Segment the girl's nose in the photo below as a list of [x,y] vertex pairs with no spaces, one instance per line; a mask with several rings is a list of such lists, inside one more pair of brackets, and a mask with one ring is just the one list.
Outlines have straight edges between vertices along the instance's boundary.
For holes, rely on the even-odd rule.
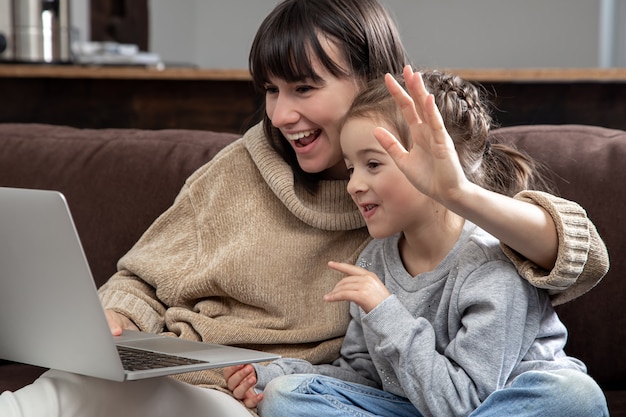
[[269,104],[267,102],[268,116],[271,121],[273,126],[279,128],[284,127],[297,122],[299,119],[299,113],[296,108],[295,103],[288,97],[279,93]]
[[361,179],[356,170],[354,170],[351,175],[347,185],[347,192],[352,196],[358,195],[357,194],[365,191],[366,187],[365,182]]

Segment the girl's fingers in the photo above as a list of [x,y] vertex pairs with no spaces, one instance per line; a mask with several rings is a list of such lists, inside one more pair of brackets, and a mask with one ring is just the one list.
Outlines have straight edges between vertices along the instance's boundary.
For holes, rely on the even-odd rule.
[[422,122],[416,110],[415,102],[409,94],[397,81],[391,74],[385,74],[385,84],[391,95],[401,110],[405,119],[409,125],[418,124]]
[[362,275],[367,273],[368,271],[365,269],[352,264],[350,264],[339,262],[329,261],[328,265],[330,268],[348,275]]
[[256,408],[263,398],[263,395],[260,393],[245,399],[244,402],[247,408],[253,409]]
[[228,389],[234,392],[240,385],[245,378],[249,376],[249,372],[244,371],[245,365],[234,365],[236,366],[227,367],[223,370],[225,378],[227,382]]
[[[433,133],[432,137],[436,142],[440,142],[446,139],[446,134],[443,119],[439,110],[436,105],[435,100],[433,95],[429,93],[425,86],[424,82],[420,73],[412,73],[412,70],[407,66],[404,73],[406,87],[409,95],[414,99],[416,110],[421,120]],[[411,131],[415,139],[415,131],[410,124]]]
[[389,73],[385,77],[385,83],[392,96],[401,110],[404,118],[408,125],[414,147],[422,148],[427,145],[424,138],[423,131],[425,118],[429,116],[428,98],[432,97],[426,89],[419,73],[413,73],[411,67],[407,66],[404,71],[405,83],[407,87],[406,91]]
[[415,73],[410,66],[406,66],[404,69],[403,75],[405,79],[405,84],[409,96],[413,99],[416,113],[421,121],[424,121],[425,110],[424,107],[424,102],[429,94],[425,86],[422,78],[419,72]]
[[223,368],[223,371],[225,379],[228,380],[234,374],[244,367],[246,365],[231,365],[233,366],[228,366]]
[[443,120],[440,112],[435,103],[434,96],[429,95],[425,101],[425,119],[430,128],[433,133],[432,135],[435,143],[441,143],[446,141],[448,137]]
[[377,127],[374,131],[374,137],[385,150],[397,164],[409,153],[404,147],[393,134],[386,129],[382,127]]

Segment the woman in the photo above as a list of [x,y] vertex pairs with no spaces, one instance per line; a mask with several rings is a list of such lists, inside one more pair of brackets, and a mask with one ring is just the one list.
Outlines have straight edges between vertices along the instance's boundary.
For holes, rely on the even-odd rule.
[[[172,207],[160,216],[119,264],[119,271],[99,291],[114,335],[128,328],[197,340],[255,348],[326,364],[336,359],[350,317],[346,303],[320,306],[320,299],[341,277],[325,267],[329,258],[352,264],[369,239],[364,222],[346,191],[347,178],[339,145],[338,125],[353,99],[369,80],[388,72],[400,72],[408,60],[392,20],[377,0],[288,0],[279,4],[261,24],[250,53],[250,69],[256,86],[265,91],[264,120],[188,178]],[[17,416],[167,415],[163,404],[186,415],[249,415],[245,407],[223,392],[205,387],[226,388],[222,373],[209,371],[122,385],[51,371],[24,389],[0,396],[0,415]],[[493,194],[488,199],[497,210],[487,219],[477,210],[465,216],[535,263],[520,258],[516,264],[530,280],[544,281],[561,291],[576,282],[595,282],[603,276],[607,261],[606,251],[584,211],[575,204],[552,198],[537,198],[547,211],[535,205]],[[566,232],[582,224],[587,233],[584,245],[590,253],[589,260],[563,279],[564,266],[573,255],[565,240]],[[563,221],[558,209],[567,208],[570,217]],[[515,223],[510,221],[509,213],[514,213]]]

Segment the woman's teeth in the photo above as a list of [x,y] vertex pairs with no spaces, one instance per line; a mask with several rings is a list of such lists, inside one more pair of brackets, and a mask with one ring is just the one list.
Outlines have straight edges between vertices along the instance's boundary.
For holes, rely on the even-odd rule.
[[301,139],[310,135],[313,135],[316,131],[317,130],[313,129],[312,130],[300,132],[292,134],[285,134],[285,137],[289,140],[296,141]]
[[293,141],[296,147],[304,147],[314,142],[318,135],[317,134],[318,130],[315,129],[310,130],[292,134],[285,134],[285,136],[288,140]]

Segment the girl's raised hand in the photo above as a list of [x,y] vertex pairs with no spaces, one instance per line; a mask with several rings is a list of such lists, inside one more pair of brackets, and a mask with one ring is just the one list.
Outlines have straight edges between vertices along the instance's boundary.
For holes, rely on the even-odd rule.
[[429,94],[419,73],[414,73],[410,66],[406,66],[403,73],[405,81],[406,91],[389,73],[385,77],[385,83],[391,94],[401,110],[410,130],[412,146],[409,151],[387,130],[383,128],[376,128],[375,137],[415,187],[424,194],[445,205],[450,201],[457,199],[465,186],[469,183],[462,169],[452,140],[445,127],[440,113],[435,104],[434,97]]

